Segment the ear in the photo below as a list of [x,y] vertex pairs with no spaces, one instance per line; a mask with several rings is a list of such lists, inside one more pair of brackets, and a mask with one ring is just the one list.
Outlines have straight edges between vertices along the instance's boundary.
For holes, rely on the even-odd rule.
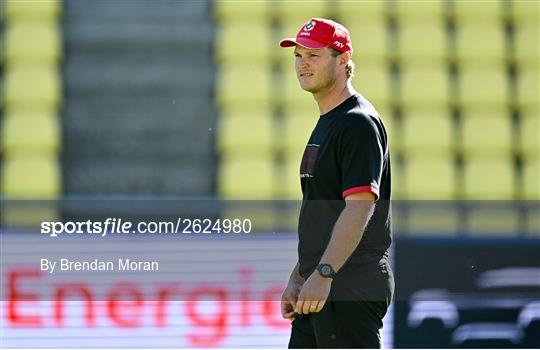
[[352,56],[350,52],[345,52],[340,55],[340,63],[344,65],[346,65],[348,63]]

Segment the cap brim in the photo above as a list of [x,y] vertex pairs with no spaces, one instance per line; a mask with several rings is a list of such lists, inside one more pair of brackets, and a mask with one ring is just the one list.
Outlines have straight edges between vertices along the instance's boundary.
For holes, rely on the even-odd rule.
[[301,37],[299,38],[287,38],[280,41],[279,45],[282,47],[290,47],[298,45],[309,49],[319,49],[329,46],[325,44],[307,38],[303,38]]

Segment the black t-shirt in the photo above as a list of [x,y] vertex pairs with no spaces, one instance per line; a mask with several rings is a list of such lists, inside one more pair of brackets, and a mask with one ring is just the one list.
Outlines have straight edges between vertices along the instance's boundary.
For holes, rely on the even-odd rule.
[[334,225],[345,205],[345,197],[354,193],[368,191],[374,193],[377,198],[375,209],[358,246],[341,270],[345,271],[352,266],[363,271],[373,271],[387,268],[388,249],[391,243],[391,224],[390,201],[391,186],[390,157],[387,136],[383,123],[373,106],[361,94],[352,96],[326,114],[321,116],[309,140],[302,159],[300,173],[303,198],[299,221],[299,243],[298,247],[300,268],[300,273],[305,279],[312,273],[318,264],[329,242]]

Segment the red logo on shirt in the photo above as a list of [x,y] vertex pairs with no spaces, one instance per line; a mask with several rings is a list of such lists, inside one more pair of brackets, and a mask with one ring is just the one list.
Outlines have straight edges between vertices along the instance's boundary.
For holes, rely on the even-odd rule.
[[300,170],[300,178],[307,178],[314,177],[314,169],[315,163],[319,149],[320,145],[312,144],[308,144],[303,155]]

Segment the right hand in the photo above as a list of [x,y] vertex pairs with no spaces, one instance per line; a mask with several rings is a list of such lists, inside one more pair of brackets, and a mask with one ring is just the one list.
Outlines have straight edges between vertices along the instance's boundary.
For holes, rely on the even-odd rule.
[[290,280],[282,295],[281,300],[281,313],[283,318],[291,320],[294,320],[294,312],[297,301],[298,296],[302,287],[302,284],[294,281]]

